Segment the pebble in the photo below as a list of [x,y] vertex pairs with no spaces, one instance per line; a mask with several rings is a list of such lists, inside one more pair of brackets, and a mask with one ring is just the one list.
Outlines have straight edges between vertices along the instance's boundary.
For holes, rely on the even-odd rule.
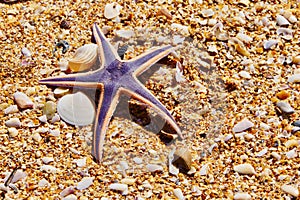
[[74,193],[75,191],[75,187],[74,186],[70,186],[66,188],[60,192],[60,197],[65,197],[69,195]]
[[31,100],[25,93],[21,92],[17,92],[13,94],[14,98],[14,99],[16,103],[18,106],[19,107],[22,109],[33,108],[34,106],[33,102]]
[[295,111],[288,102],[282,101],[278,101],[276,104],[277,107],[285,114],[291,114],[295,112]]
[[42,139],[41,135],[37,132],[33,133],[32,137],[36,142],[40,142]]
[[174,158],[172,162],[173,165],[180,169],[183,173],[187,173],[191,168],[192,160],[192,156],[190,150],[187,148],[183,147],[176,150],[174,154]]
[[10,127],[12,128],[8,128],[8,133],[10,137],[16,137],[18,134],[18,130],[14,127]]
[[82,190],[87,188],[91,186],[94,180],[94,177],[85,177],[77,184],[76,188],[79,190]]
[[247,194],[249,193],[241,192],[237,192],[239,193],[235,193],[234,198],[234,200],[251,200],[251,195]]
[[5,115],[6,114],[10,114],[15,113],[19,111],[17,105],[12,105],[8,107],[4,110]]
[[185,198],[183,194],[181,189],[179,188],[177,188],[173,190],[173,192],[177,199],[182,200],[186,199]]
[[19,119],[20,118],[12,118],[8,120],[5,122],[5,125],[8,127],[21,127],[21,123]]
[[47,122],[47,118],[46,115],[41,115],[43,116],[38,117],[38,120],[43,123],[46,123]]
[[126,184],[117,183],[113,183],[111,184],[107,187],[111,190],[116,190],[122,192],[122,194],[126,194],[128,191],[128,185]]
[[58,169],[55,167],[51,165],[42,165],[40,169],[42,171],[49,173],[54,173],[58,172]]
[[104,9],[104,17],[108,19],[111,19],[116,17],[119,16],[120,12],[121,8],[122,10],[122,5],[121,7],[118,3],[113,2],[115,3],[111,3],[107,4],[106,5]]
[[56,104],[52,101],[47,101],[44,106],[43,109],[43,114],[46,115],[46,116],[48,120],[52,119],[52,118],[56,112]]
[[61,199],[63,200],[77,200],[77,199],[76,195],[72,194],[71,194],[63,198]]
[[26,57],[31,57],[32,54],[31,53],[29,49],[25,47],[24,46],[21,50],[22,54]]
[[163,171],[163,167],[159,165],[155,164],[147,164],[146,167],[149,172],[159,172]]
[[38,187],[50,187],[50,183],[44,178],[40,180],[38,184]]
[[268,152],[268,148],[264,148],[264,149],[257,153],[256,155],[257,157],[261,157],[267,153]]
[[295,187],[291,185],[290,185],[285,184],[281,186],[281,189],[285,192],[293,196],[294,197],[298,197],[299,195],[299,190]]
[[297,120],[293,122],[292,125],[295,126],[300,127],[300,120]]
[[295,74],[291,76],[288,77],[288,82],[291,83],[300,83],[300,74],[298,73],[296,74]]
[[287,152],[286,153],[287,158],[291,159],[297,157],[297,155],[296,148],[293,149]]
[[234,166],[234,171],[240,173],[238,174],[252,175],[256,173],[255,170],[251,164],[245,163],[247,164],[241,164]]
[[290,93],[285,90],[281,90],[280,92],[276,93],[276,97],[281,100],[284,100],[290,97]]
[[54,161],[54,158],[52,157],[44,157],[40,159],[42,160],[44,164],[49,164],[49,163]]
[[76,159],[72,162],[77,163],[75,164],[79,167],[85,167],[86,165],[86,158],[81,158],[83,159]]
[[117,30],[116,33],[117,36],[123,38],[128,39],[134,36],[135,32],[134,34],[134,31],[130,30]]
[[203,176],[207,175],[208,171],[209,164],[208,166],[208,164],[204,164],[206,165],[203,165],[199,172],[200,175]]
[[286,26],[290,25],[290,23],[285,17],[281,15],[277,15],[276,20],[277,24],[280,26]]
[[251,121],[246,118],[243,119],[243,120],[239,122],[233,127],[233,131],[234,133],[238,133],[253,127],[254,125]]
[[134,185],[136,181],[136,179],[134,178],[123,178],[121,181],[122,184],[130,185]]
[[251,74],[250,76],[249,72],[245,71],[240,71],[239,74],[240,77],[247,79],[251,79]]
[[265,50],[267,50],[271,49],[271,47],[279,43],[278,42],[277,40],[268,40],[266,41],[265,41],[263,45]]

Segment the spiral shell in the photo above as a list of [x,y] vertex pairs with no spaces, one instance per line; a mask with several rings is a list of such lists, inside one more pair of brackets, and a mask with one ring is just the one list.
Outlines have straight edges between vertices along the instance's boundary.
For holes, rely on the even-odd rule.
[[97,59],[98,50],[98,46],[95,44],[87,44],[77,49],[73,58],[69,60],[69,69],[75,72],[83,71],[91,68],[96,61]]

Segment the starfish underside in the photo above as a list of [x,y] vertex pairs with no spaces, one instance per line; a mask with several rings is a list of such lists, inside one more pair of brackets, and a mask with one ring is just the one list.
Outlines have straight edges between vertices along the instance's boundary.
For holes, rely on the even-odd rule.
[[96,70],[88,72],[56,77],[53,77],[40,80],[40,84],[45,84],[49,86],[66,87],[75,87],[81,89],[97,89],[102,90],[97,98],[98,102],[94,126],[93,135],[92,154],[98,162],[101,162],[105,136],[108,126],[121,94],[125,94],[142,102],[153,108],[155,110],[174,128],[180,138],[182,138],[181,131],[174,119],[167,109],[159,102],[137,78],[142,73],[158,61],[169,54],[172,50],[172,46],[164,46],[145,53],[133,59],[127,61],[121,59],[115,50],[101,31],[96,22],[93,26],[93,35],[97,43],[98,47],[101,64]]

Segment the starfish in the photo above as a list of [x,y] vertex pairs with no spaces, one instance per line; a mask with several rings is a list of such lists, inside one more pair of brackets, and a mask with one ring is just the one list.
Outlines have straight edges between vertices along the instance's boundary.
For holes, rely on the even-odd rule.
[[87,72],[55,77],[46,78],[39,81],[40,83],[48,86],[67,87],[75,87],[81,89],[95,89],[100,90],[99,96],[96,97],[98,102],[93,130],[92,154],[96,160],[96,161],[101,162],[105,137],[106,132],[113,113],[118,103],[118,100],[121,94],[127,95],[144,103],[155,110],[163,118],[169,123],[176,132],[181,140],[183,138],[181,132],[181,131],[176,122],[170,113],[160,102],[137,78],[137,77],[154,64],[169,54],[173,48],[171,45],[165,46],[146,52],[135,58],[130,60],[121,60],[115,49],[104,35],[98,25],[94,22],[93,29],[93,35],[98,46],[98,53],[101,63],[99,67],[97,66],[96,70]]

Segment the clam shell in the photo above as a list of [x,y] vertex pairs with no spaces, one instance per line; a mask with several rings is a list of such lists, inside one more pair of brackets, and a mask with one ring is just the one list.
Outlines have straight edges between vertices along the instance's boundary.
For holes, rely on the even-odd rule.
[[73,58],[69,60],[69,67],[73,72],[77,72],[86,70],[91,68],[94,63],[96,62],[97,58],[98,50],[98,46],[95,44],[86,44],[76,50],[75,54]]
[[95,107],[94,105],[86,95],[81,92],[78,92],[74,94],[68,94],[62,97],[58,102],[57,106],[57,110],[61,118],[66,122],[70,124],[80,126],[84,126],[92,123],[95,115]]

